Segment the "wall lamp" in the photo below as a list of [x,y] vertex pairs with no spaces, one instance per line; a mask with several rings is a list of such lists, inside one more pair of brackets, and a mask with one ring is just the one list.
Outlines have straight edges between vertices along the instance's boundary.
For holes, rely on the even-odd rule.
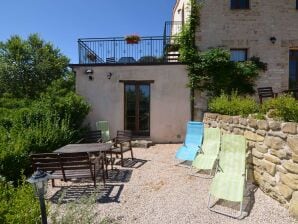
[[270,40],[272,44],[275,44],[277,39],[277,38],[273,36],[269,38],[271,39]]
[[113,74],[110,72],[107,74],[107,78],[110,80]]
[[85,74],[93,74],[93,70],[91,69],[86,69],[85,72]]

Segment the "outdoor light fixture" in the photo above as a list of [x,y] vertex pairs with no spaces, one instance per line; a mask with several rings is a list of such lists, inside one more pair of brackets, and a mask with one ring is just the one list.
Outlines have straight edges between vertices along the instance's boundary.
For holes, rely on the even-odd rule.
[[93,70],[91,69],[86,69],[85,72],[85,74],[93,74]]
[[107,78],[110,80],[113,74],[110,72],[107,74]]
[[33,185],[36,196],[39,198],[41,213],[42,224],[47,224],[46,208],[45,206],[44,195],[46,194],[47,188],[47,183],[50,176],[50,175],[45,172],[41,170],[37,169],[37,171],[26,181]]
[[276,37],[272,36],[271,38],[270,36],[270,40],[272,44],[275,44],[276,40],[277,40]]

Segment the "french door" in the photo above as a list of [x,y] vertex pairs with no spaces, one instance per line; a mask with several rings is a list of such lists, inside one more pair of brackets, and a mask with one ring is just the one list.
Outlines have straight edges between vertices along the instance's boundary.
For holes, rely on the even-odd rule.
[[124,84],[125,94],[125,123],[124,125],[126,130],[131,130],[135,136],[150,136],[150,83],[140,82],[129,82]]
[[298,50],[290,50],[290,54],[289,71],[289,89],[298,89]]

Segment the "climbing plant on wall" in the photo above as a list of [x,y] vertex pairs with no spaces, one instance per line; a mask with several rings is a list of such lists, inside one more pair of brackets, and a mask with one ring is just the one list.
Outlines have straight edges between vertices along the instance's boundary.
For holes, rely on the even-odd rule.
[[[259,74],[259,70],[266,70],[266,64],[260,61],[257,57],[253,57],[247,61],[241,62],[234,62],[230,60],[231,56],[228,50],[221,48],[215,48],[202,52],[199,49],[196,45],[196,34],[200,27],[200,12],[203,6],[202,2],[200,4],[195,0],[190,0],[191,8],[191,14],[187,24],[184,27],[177,40],[180,47],[179,51],[180,53],[180,60],[187,65],[189,81],[188,86],[193,90],[197,89],[198,90],[205,91],[212,96],[218,96],[223,92],[230,95],[234,90],[243,95],[254,93],[254,89],[255,81]],[[194,100],[192,96],[192,101]]]

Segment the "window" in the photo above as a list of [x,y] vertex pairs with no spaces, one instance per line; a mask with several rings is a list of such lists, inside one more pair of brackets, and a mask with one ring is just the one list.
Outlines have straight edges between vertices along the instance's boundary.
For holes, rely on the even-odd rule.
[[246,61],[247,59],[247,49],[232,49],[230,50],[231,52],[231,61],[237,62]]
[[296,9],[298,9],[298,0],[296,0]]
[[249,0],[231,0],[231,9],[249,9]]

